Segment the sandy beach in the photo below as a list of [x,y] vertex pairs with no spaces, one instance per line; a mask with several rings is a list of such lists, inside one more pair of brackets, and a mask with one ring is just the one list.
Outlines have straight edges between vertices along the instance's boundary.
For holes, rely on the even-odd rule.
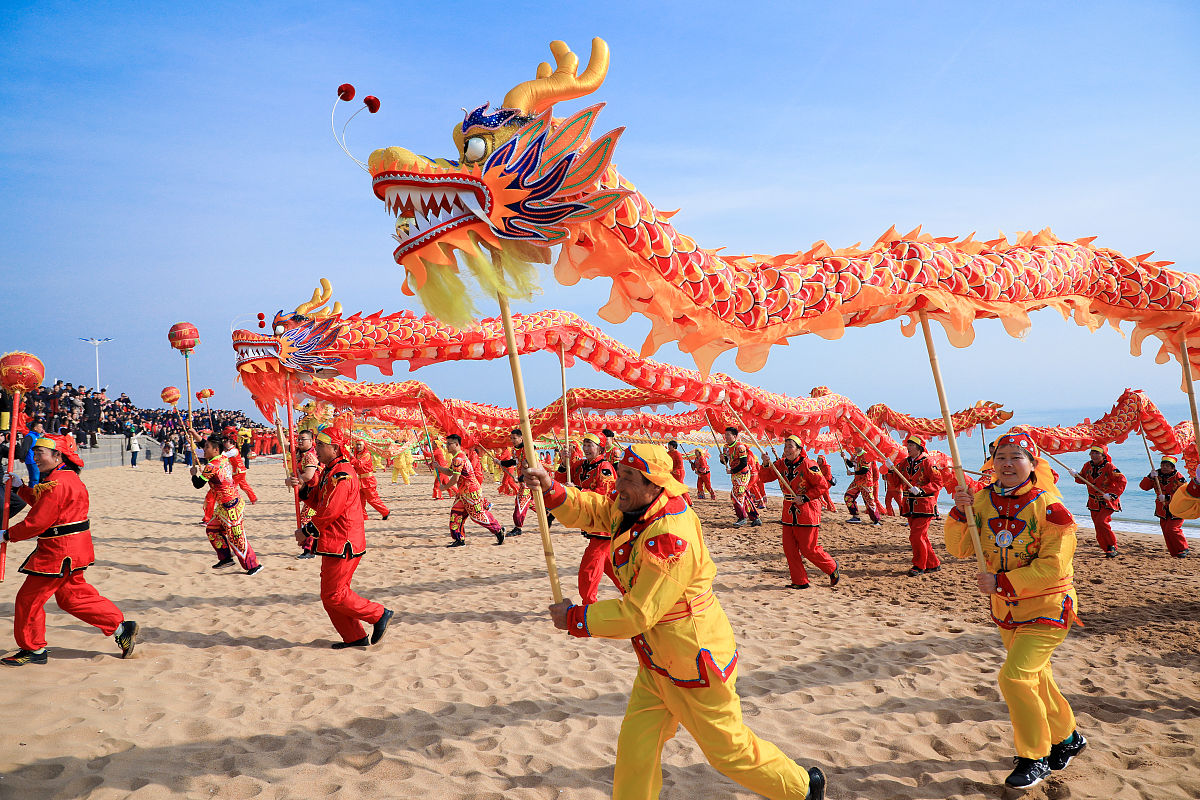
[[[545,609],[551,598],[536,530],[496,548],[487,532],[468,526],[469,547],[445,550],[449,499],[430,501],[428,475],[407,487],[378,478],[392,517],[368,521],[368,552],[355,577],[356,590],[398,612],[383,643],[366,650],[330,651],[333,630],[317,599],[318,563],[294,559],[292,502],[277,465],[258,463],[249,474],[261,500],[247,511],[247,530],[265,568],[258,576],[209,569],[215,558],[199,524],[202,497],[182,470],[166,476],[156,464],[85,472],[98,563],[86,574],[143,629],[135,657],[122,662],[113,641],[48,604],[50,662],[2,672],[7,690],[0,711],[0,798],[604,798],[610,795],[616,737],[637,662],[627,641],[574,640],[552,628]],[[1013,755],[1010,725],[994,679],[1004,651],[973,584],[973,562],[948,562],[939,574],[908,579],[908,531],[893,517],[880,529],[828,520],[821,539],[843,566],[844,581],[834,590],[818,572],[808,591],[791,591],[779,542],[778,499],[760,529],[736,529],[724,500],[698,503],[719,572],[716,587],[742,649],[738,683],[748,724],[804,765],[820,765],[829,777],[831,798],[1194,798],[1200,795],[1200,655],[1200,559],[1169,559],[1160,537],[1122,536],[1122,557],[1107,561],[1085,531],[1075,563],[1082,620],[1055,656],[1054,671],[1091,745],[1068,769],[1021,796],[1000,787]],[[664,752],[664,798],[754,798],[710,767],[682,729]],[[565,591],[576,598],[575,573],[585,540],[555,525],[553,539]],[[10,545],[0,607],[7,625],[22,577],[16,570],[33,544]],[[512,503],[485,487],[507,525]],[[943,558],[940,524],[930,534]]]

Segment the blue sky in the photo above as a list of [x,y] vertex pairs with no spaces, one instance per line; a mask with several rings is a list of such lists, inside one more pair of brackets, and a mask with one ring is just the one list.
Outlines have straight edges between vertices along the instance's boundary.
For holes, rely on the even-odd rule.
[[[615,156],[619,168],[661,209],[680,208],[675,225],[704,246],[754,253],[793,252],[823,238],[835,247],[873,240],[891,225],[944,235],[1051,228],[1065,239],[1098,234],[1098,244],[1134,254],[1152,250],[1186,270],[1197,270],[1200,7],[1193,3],[730,3],[551,5],[547,4],[209,4],[191,9],[143,4],[5,4],[0,21],[0,241],[6,314],[0,320],[0,351],[26,349],[43,357],[50,377],[93,383],[93,349],[77,337],[113,336],[102,350],[102,381],[150,406],[163,385],[183,383],[182,359],[166,344],[169,325],[184,319],[200,327],[203,342],[193,358],[193,389],[211,385],[218,407],[253,407],[235,383],[229,326],[250,327],[253,314],[297,306],[325,276],[347,312],[414,308],[391,257],[391,222],[370,190],[369,179],[336,148],[327,124],[335,87],[347,81],[383,100],[380,114],[354,120],[347,142],[360,159],[379,146],[402,145],[431,156],[453,154],[449,132],[467,107],[499,99],[549,55],[547,41],[561,37],[583,54],[596,34],[608,40],[613,56],[607,82],[591,99],[606,101],[599,125],[628,127]],[[1012,339],[994,322],[979,322],[974,347],[940,352],[952,406],[987,397],[1015,408],[1107,408],[1126,385],[1144,388],[1164,406],[1181,403],[1178,366],[1128,355],[1128,341],[1109,329],[1092,334],[1044,310],[1025,339]],[[796,395],[824,383],[866,405],[881,401],[922,416],[938,412],[922,341],[901,336],[898,322],[852,331],[834,343],[807,336],[774,351],[765,370],[742,378]],[[507,367],[499,362],[437,365],[414,375],[448,396],[512,405]],[[545,273],[543,295],[514,309],[563,308],[595,321],[610,287],[602,281],[561,288]],[[558,394],[557,359],[547,354],[524,359],[531,403],[541,405]],[[636,318],[606,331],[637,348],[649,326]],[[614,382],[583,365],[568,372],[571,385],[612,386]],[[668,346],[657,357],[690,366],[690,359]],[[738,375],[728,354],[715,369]]]

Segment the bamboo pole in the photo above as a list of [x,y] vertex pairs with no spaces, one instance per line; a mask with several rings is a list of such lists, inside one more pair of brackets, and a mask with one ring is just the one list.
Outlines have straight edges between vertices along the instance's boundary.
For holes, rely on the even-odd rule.
[[846,422],[877,455],[886,462],[890,464],[892,468],[908,488],[913,489],[913,485],[895,463],[880,451],[870,439],[866,436],[864,432],[860,429],[847,417]]
[[1044,455],[1054,462],[1075,475],[1081,481],[1087,486],[1096,492],[1102,495],[1107,495],[1108,493],[1104,491],[1089,481],[1080,474],[1076,473],[1072,468],[1051,454],[1048,453],[1043,450],[1041,455]]
[[183,350],[183,354],[185,361],[185,379],[187,403],[188,412],[187,417],[189,426],[193,425],[192,399],[192,395],[190,387],[190,350]]
[[[285,375],[286,409],[288,429],[288,445],[284,452],[285,465],[290,455],[294,460],[294,454],[297,446],[293,411],[294,405],[290,374]],[[299,485],[292,487],[293,491],[294,510],[298,529],[302,526],[303,518],[299,496]],[[277,417],[277,426],[280,423]]]
[[1200,454],[1200,416],[1197,412],[1197,406],[1190,360],[1190,354],[1187,335],[1183,334],[1181,338],[1181,350],[1183,370],[1193,426],[1193,446]]
[[[504,329],[509,361],[523,442],[523,446],[527,464],[531,466],[539,463],[533,447],[533,440],[511,313],[507,297],[502,293],[497,294]],[[530,488],[537,514],[544,554],[554,603],[560,603],[563,598],[561,587],[559,582],[553,548],[549,532],[549,524],[543,495],[540,488]]]
[[[947,430],[947,439],[958,486],[966,488],[967,484],[954,432],[953,424],[926,312],[923,310],[919,312],[919,317],[943,417]],[[974,514],[969,512],[965,517],[980,571],[987,571],[987,566],[983,554],[979,531],[976,526]]]
[[[15,463],[17,420],[21,413],[21,402],[22,392],[17,390],[13,392],[12,410],[10,414],[10,421],[8,451],[8,471],[10,475],[15,474]],[[0,514],[0,529],[7,531],[9,526],[10,504],[10,496],[12,485],[12,480],[11,477],[5,479],[2,516]],[[4,581],[6,562],[7,540],[0,543],[0,582]]]
[[1155,466],[1144,430],[1144,424],[1139,419],[1139,432],[1145,448],[1145,450],[1157,490],[1158,497],[1162,498],[1164,494],[1157,467]]
[[568,485],[572,483],[569,426],[569,415],[567,391],[565,368],[565,347],[561,340],[559,344],[560,364],[560,372],[562,392],[564,431],[564,439],[567,444],[564,456],[564,461],[566,468],[566,481]]
[[433,450],[434,444],[423,410],[423,404],[418,400],[418,409],[421,416],[423,428],[427,439],[430,455],[426,462],[428,468],[430,469],[434,476],[435,483],[441,478],[435,467],[436,461],[433,456]]

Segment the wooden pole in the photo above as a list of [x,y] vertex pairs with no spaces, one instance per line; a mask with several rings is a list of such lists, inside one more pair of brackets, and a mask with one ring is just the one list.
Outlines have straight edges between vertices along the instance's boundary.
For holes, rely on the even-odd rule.
[[570,438],[569,433],[569,416],[567,390],[565,370],[565,347],[561,341],[559,345],[560,357],[560,371],[562,391],[564,431],[564,439],[566,442],[566,451],[564,457],[564,461],[566,468],[566,480],[568,485],[572,483],[571,470]]
[[981,445],[984,461],[986,461],[989,457],[989,456],[985,433],[985,428],[982,422],[980,422],[979,427],[981,439]]
[[[15,474],[15,463],[17,421],[21,411],[21,400],[22,394],[19,390],[13,392],[12,410],[10,414],[10,421],[8,451],[8,470],[9,474]],[[7,531],[9,526],[10,504],[10,496],[12,485],[12,478],[6,478],[4,486],[5,486],[2,515],[0,515],[0,529]],[[5,579],[7,540],[0,544],[0,583]]]
[[[516,341],[508,299],[503,293],[497,294],[504,329],[509,361],[523,442],[523,447],[527,464],[531,466],[539,463],[534,449],[528,409],[517,349]],[[549,524],[542,491],[537,488],[531,488],[539,525],[543,549],[554,603],[560,603],[563,598],[561,587],[559,582],[553,548],[549,531]]]
[[[284,450],[285,467],[290,456],[294,461],[296,448],[296,439],[294,418],[293,414],[294,402],[292,391],[290,374],[285,376],[286,408],[288,431],[288,439],[287,446]],[[302,525],[303,516],[299,496],[299,486],[294,486],[293,491],[294,509],[298,530]],[[281,427],[277,416],[277,424],[282,434]]]
[[[922,310],[919,314],[920,321],[942,413],[947,430],[947,439],[954,469],[959,487],[968,487],[955,437],[951,414],[947,400],[926,311]],[[987,571],[987,566],[983,554],[979,531],[976,526],[974,514],[969,512],[966,516],[967,524],[980,571]]]
[[187,405],[188,412],[187,417],[189,426],[193,425],[192,399],[192,395],[190,387],[190,350],[183,350],[183,354],[185,361],[185,373]]
[[1157,490],[1157,493],[1160,498],[1164,495],[1157,467],[1155,466],[1144,430],[1144,424],[1139,421],[1139,432],[1145,448],[1145,450]]
[[433,450],[434,444],[423,410],[423,404],[418,400],[418,409],[421,416],[423,429],[427,438],[430,456],[426,463],[428,468],[430,469],[434,476],[435,483],[440,480],[440,476],[435,467],[436,461],[433,457]]
[[[1071,473],[1075,473],[1073,469],[1066,464],[1052,455],[1043,450],[1041,455],[1044,455]],[[1102,495],[1108,494],[1084,478],[1080,475],[1078,475],[1078,479],[1087,486]]]
[[913,485],[906,477],[896,464],[885,456],[865,434],[862,430],[857,427],[849,418],[846,418],[846,422],[875,453],[882,459],[890,465],[897,475],[908,488],[913,489]]
[[1200,455],[1200,417],[1197,412],[1197,406],[1190,360],[1190,355],[1187,335],[1183,334],[1181,338],[1181,350],[1183,370],[1193,426],[1193,446]]

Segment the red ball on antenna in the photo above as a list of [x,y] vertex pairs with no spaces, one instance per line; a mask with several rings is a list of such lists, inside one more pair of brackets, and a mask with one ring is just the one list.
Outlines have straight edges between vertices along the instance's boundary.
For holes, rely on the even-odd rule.
[[339,98],[344,101],[351,101],[355,95],[355,89],[353,85],[348,83],[344,83],[338,87],[337,93]]
[[257,319],[261,321],[261,320],[265,320],[265,314],[261,312],[260,311],[257,315]]
[[379,109],[381,104],[379,99],[374,96],[368,96],[364,98],[364,103],[371,114],[376,113]]

